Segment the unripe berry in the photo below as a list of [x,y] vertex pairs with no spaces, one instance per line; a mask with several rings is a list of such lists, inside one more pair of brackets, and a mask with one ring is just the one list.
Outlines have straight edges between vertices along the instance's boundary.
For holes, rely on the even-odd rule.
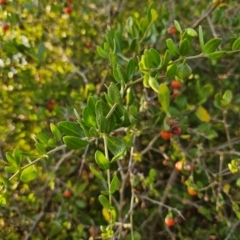
[[183,62],[184,63],[179,64],[177,68],[177,76],[181,79],[185,79],[189,78],[192,73],[192,69],[191,68],[187,63]]

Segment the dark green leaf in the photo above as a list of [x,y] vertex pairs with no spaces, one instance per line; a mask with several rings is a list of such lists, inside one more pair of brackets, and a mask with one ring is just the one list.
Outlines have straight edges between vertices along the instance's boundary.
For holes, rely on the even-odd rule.
[[118,75],[121,80],[122,83],[127,83],[128,82],[128,78],[126,73],[122,67],[118,64],[117,67],[117,71]]
[[220,38],[215,38],[210,40],[204,45],[203,49],[203,53],[206,54],[213,53],[218,47],[221,43],[222,39]]
[[107,144],[108,148],[114,156],[115,155],[116,155],[123,151],[125,148],[124,142],[120,139],[116,137],[109,136],[108,138],[107,136]]
[[24,169],[21,174],[20,176],[20,180],[24,182],[29,182],[37,178],[38,174],[36,167],[33,165],[31,166],[30,166]]
[[165,69],[167,66],[170,60],[170,54],[169,50],[166,50],[163,61],[162,61],[161,65],[161,69]]
[[172,39],[168,39],[167,38],[166,43],[171,55],[174,56],[179,56],[180,54],[179,50],[175,44]]
[[95,160],[98,165],[102,170],[106,170],[109,169],[109,161],[101,151],[97,150],[95,153]]
[[136,64],[134,59],[132,58],[131,58],[128,63],[127,68],[126,75],[127,73],[128,80],[130,80],[132,76],[133,76],[136,71]]
[[185,38],[180,44],[180,48],[179,49],[180,53],[182,56],[186,56],[190,51],[190,45],[189,41]]
[[151,59],[153,67],[157,67],[159,66],[161,62],[160,55],[155,49],[151,48],[149,51],[149,52]]
[[82,129],[79,125],[80,124],[78,124],[71,122],[67,121],[63,121],[58,123],[58,126],[61,132],[65,135],[69,136],[84,137],[84,133]]
[[221,101],[221,105],[224,106],[226,106],[230,104],[232,100],[232,96],[233,98],[232,93],[230,90],[226,90],[222,97]]
[[173,77],[176,75],[177,69],[177,65],[175,64],[170,65],[167,69],[166,76],[166,77],[170,77],[168,78]]
[[220,109],[221,109],[221,97],[220,93],[217,93],[214,98],[214,106]]
[[64,136],[63,139],[63,141],[67,146],[68,147],[71,149],[77,150],[85,147],[88,145],[88,141],[80,139],[80,138],[72,136]]

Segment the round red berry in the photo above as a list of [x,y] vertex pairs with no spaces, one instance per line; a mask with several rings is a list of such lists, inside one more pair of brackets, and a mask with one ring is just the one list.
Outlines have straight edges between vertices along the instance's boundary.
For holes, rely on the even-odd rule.
[[179,161],[175,163],[175,169],[179,171],[181,171],[183,168],[183,162],[181,161]]
[[171,133],[166,131],[162,131],[160,134],[160,136],[164,139],[170,139],[172,135]]
[[47,106],[47,109],[50,111],[52,111],[57,103],[56,102],[55,100],[50,100]]
[[0,4],[3,5],[7,3],[7,0],[0,0]]
[[68,6],[68,7],[65,8],[65,13],[67,14],[71,14],[72,12],[72,8]]
[[9,30],[9,25],[8,24],[4,24],[2,27],[2,30],[5,32]]
[[165,220],[165,224],[169,227],[173,226],[175,223],[174,219],[170,217],[166,217]]
[[174,80],[173,82],[172,80],[171,87],[175,89],[176,89],[181,87],[181,83],[178,81]]
[[175,27],[171,27],[168,31],[169,34],[171,35],[175,35],[177,33],[177,29]]
[[66,190],[63,194],[64,197],[66,198],[70,198],[72,196],[72,192],[70,190]]
[[171,129],[171,133],[175,135],[181,135],[181,128],[178,126],[173,126]]

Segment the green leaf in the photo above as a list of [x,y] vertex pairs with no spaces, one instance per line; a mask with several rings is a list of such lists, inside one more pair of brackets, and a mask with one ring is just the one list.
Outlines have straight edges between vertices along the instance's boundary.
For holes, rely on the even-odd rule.
[[151,9],[151,23],[155,22],[157,20],[158,16],[157,11],[155,9]]
[[170,54],[169,50],[166,50],[163,60],[161,64],[161,69],[165,69],[167,66],[170,60]]
[[40,131],[37,135],[37,139],[42,143],[46,145],[48,144],[49,137],[45,134],[41,132]]
[[140,233],[139,233],[135,231],[133,233],[133,237],[132,239],[132,234],[130,233],[128,234],[125,240],[133,240],[131,239],[137,240],[141,240],[142,239]]
[[153,77],[149,76],[148,82],[150,87],[156,92],[158,93],[159,91],[159,84],[157,80]]
[[89,108],[91,107],[88,106],[84,107],[82,114],[83,116],[83,120],[86,126],[90,128],[93,127],[95,127],[96,129],[97,125],[96,120],[96,116],[94,108]]
[[43,144],[38,142],[36,144],[35,142],[35,147],[36,147],[40,154],[45,154],[46,152],[46,150]]
[[64,134],[68,136],[83,137],[84,137],[84,133],[82,129],[79,125],[80,124],[78,124],[71,122],[67,121],[63,121],[58,123],[59,130]]
[[101,151],[97,150],[95,153],[95,160],[99,167],[103,170],[108,170],[109,168],[109,161]]
[[210,40],[204,45],[203,49],[203,53],[206,54],[213,53],[218,47],[221,43],[222,39],[220,38],[215,38]]
[[128,63],[127,66],[126,75],[127,73],[128,80],[130,80],[132,76],[133,76],[136,71],[136,64],[134,59],[132,58],[131,58]]
[[18,171],[20,169],[18,167],[14,166],[5,166],[5,171],[9,173],[14,173]]
[[160,84],[158,96],[159,101],[162,106],[164,112],[167,113],[169,112],[170,96],[170,92],[168,87],[165,83],[161,83],[163,84]]
[[93,165],[90,165],[90,169],[93,174],[99,179],[106,182],[106,181],[103,176],[102,173],[94,168]]
[[122,103],[122,98],[119,90],[118,89],[118,88],[112,81],[108,89],[108,95],[112,105],[115,103],[120,104]]
[[5,188],[9,188],[7,187],[11,186],[11,183],[8,178],[6,178],[2,176],[0,176],[0,181],[2,181],[2,183],[3,183]]
[[180,25],[178,21],[176,20],[174,20],[174,25],[178,32],[182,32],[181,26]]
[[180,44],[180,48],[179,49],[180,53],[182,56],[186,56],[190,51],[190,45],[189,41],[185,38]]
[[201,49],[203,52],[204,46],[204,42],[203,33],[201,25],[199,27],[199,40]]
[[226,51],[216,51],[218,52],[214,52],[207,55],[209,56],[206,56],[212,60],[217,60],[223,57],[226,53]]
[[127,83],[128,82],[128,78],[126,73],[122,67],[118,64],[117,67],[117,71],[118,75],[121,80],[122,83]]
[[108,58],[108,54],[102,47],[98,46],[97,47],[97,51],[99,55],[103,58]]
[[6,158],[10,165],[15,166],[13,167],[18,167],[18,164],[16,160],[13,155],[9,152],[6,153]]
[[51,123],[50,124],[50,128],[54,136],[57,141],[60,141],[61,137],[61,133],[57,126],[55,124]]
[[125,148],[125,146],[124,142],[120,139],[116,137],[108,136],[107,139],[107,146],[109,150],[110,150],[113,155],[117,155],[122,152]]
[[221,97],[220,93],[217,93],[214,98],[214,106],[220,109],[221,109]]
[[160,55],[155,49],[151,48],[149,51],[149,54],[151,58],[151,60],[153,67],[157,67],[159,66],[161,62]]
[[39,61],[41,60],[46,49],[44,43],[40,43],[38,48],[37,57]]
[[232,50],[240,50],[240,37],[236,39],[232,45]]
[[111,64],[113,67],[114,68],[116,68],[117,64],[117,58],[116,54],[115,54],[111,52],[109,54],[109,60]]
[[173,65],[169,65],[167,68],[166,77],[170,77],[168,78],[173,77],[176,75],[177,69],[177,65],[175,64],[171,64]]
[[21,174],[20,176],[20,180],[24,182],[29,182],[37,178],[38,174],[36,167],[33,165],[31,166],[30,166],[24,169]]
[[221,104],[222,106],[226,106],[230,104],[232,100],[232,92],[230,90],[226,90],[223,96],[222,95]]
[[209,122],[211,118],[209,114],[205,108],[201,106],[199,106],[196,111],[195,113],[198,118],[203,122]]
[[166,43],[171,55],[174,56],[179,56],[180,54],[179,50],[175,44],[172,39],[168,39],[167,38]]
[[117,176],[118,175],[115,175],[112,180],[110,186],[110,190],[111,194],[114,194],[117,189],[118,191],[119,185],[119,180]]
[[48,146],[52,147],[56,147],[57,143],[55,139],[51,138],[50,138],[48,142]]
[[111,209],[112,206],[111,205],[109,201],[104,195],[100,195],[98,198],[99,201],[103,207],[107,209]]
[[198,36],[197,32],[193,29],[191,28],[187,28],[186,31],[189,36],[194,37]]
[[76,150],[86,147],[88,145],[88,141],[80,139],[80,138],[72,136],[65,136],[63,137],[63,141],[67,146],[67,147],[71,149]]

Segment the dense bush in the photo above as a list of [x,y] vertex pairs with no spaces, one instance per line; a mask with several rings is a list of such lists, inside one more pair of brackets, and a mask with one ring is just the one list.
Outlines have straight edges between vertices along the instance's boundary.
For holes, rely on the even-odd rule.
[[2,17],[0,68],[1,108],[0,122],[1,160],[1,196],[0,239],[182,239],[238,239],[240,225],[239,192],[240,183],[239,172],[239,149],[240,135],[238,122],[240,97],[240,72],[238,66],[240,48],[238,3],[234,1],[164,1],[153,3],[149,1],[116,2],[106,1],[44,1],[0,1]]

